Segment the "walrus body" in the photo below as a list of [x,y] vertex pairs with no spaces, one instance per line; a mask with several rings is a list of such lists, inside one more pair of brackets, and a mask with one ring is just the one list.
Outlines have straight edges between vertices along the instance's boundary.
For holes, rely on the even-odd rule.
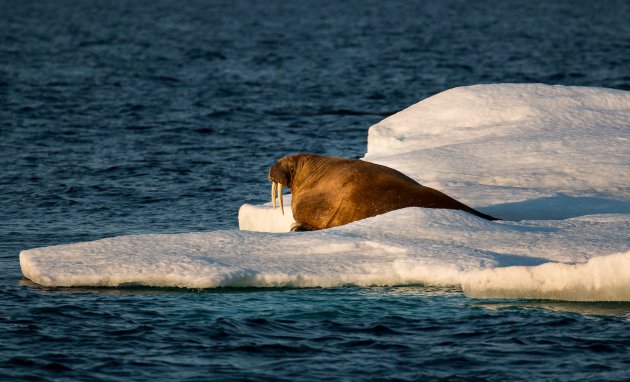
[[283,185],[289,186],[292,194],[292,212],[296,223],[291,231],[317,230],[334,227],[402,208],[414,206],[428,208],[439,208],[461,210],[488,220],[497,220],[492,217],[479,212],[437,190],[423,186],[407,176],[391,168],[365,161],[307,154],[298,154],[280,159],[269,169],[269,180],[273,182],[272,197],[275,207],[275,197],[276,183],[279,184],[278,195],[281,199]]

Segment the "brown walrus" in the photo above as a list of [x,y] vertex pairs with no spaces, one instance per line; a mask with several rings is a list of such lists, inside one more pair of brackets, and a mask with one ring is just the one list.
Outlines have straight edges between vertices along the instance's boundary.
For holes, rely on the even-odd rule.
[[497,219],[477,211],[437,190],[422,185],[398,171],[384,166],[360,160],[323,156],[312,154],[299,154],[285,157],[277,161],[269,170],[269,179],[272,183],[272,201],[275,209],[276,191],[280,201],[280,205],[283,215],[282,190],[284,184],[291,189],[293,218],[296,222],[291,231],[305,231],[329,228],[403,208],[414,206],[428,208],[438,208],[462,210],[488,220]]

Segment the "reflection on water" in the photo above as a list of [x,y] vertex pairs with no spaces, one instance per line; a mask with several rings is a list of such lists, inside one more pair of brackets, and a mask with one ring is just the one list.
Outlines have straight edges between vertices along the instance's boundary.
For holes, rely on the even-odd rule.
[[40,285],[31,281],[30,279],[24,277],[17,283],[21,286],[32,288],[41,293],[56,293],[71,294],[73,293],[90,294],[132,295],[171,294],[212,293],[248,293],[276,291],[283,291],[307,289],[320,289],[318,288],[296,288],[274,287],[259,288],[253,287],[228,287],[206,288],[201,289],[193,288],[163,287],[154,287],[143,285],[124,285],[116,287],[92,287],[88,286],[80,287],[49,287]]
[[404,285],[389,287],[371,287],[367,288],[350,286],[339,288],[282,288],[270,287],[266,288],[244,287],[225,287],[198,289],[184,288],[135,286],[131,285],[120,287],[47,287],[37,284],[26,278],[22,278],[19,282],[20,286],[32,288],[38,293],[75,294],[132,295],[196,294],[217,294],[261,293],[278,292],[296,292],[310,290],[321,290],[331,293],[338,291],[345,293],[355,293],[359,295],[374,296],[394,296],[428,298],[451,298],[456,299],[472,307],[496,311],[514,309],[544,309],[559,312],[576,313],[587,315],[630,316],[630,302],[582,302],[539,300],[515,300],[495,299],[483,301],[466,298],[460,287],[451,286]]
[[510,309],[545,309],[560,312],[578,313],[585,315],[597,315],[628,316],[630,319],[630,302],[574,302],[552,301],[540,300],[536,301],[528,300],[502,300],[498,301],[475,301],[471,306],[481,307],[485,309],[495,310]]

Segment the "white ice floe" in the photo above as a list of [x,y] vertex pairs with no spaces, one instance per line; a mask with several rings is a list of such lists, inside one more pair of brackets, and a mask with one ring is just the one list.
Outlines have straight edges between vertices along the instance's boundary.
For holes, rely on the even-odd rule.
[[239,226],[240,230],[267,232],[289,232],[293,223],[295,223],[291,209],[291,194],[283,195],[284,214],[281,213],[278,207],[274,208],[271,202],[261,205],[255,205],[245,204],[240,207],[238,216]]
[[200,288],[223,286],[311,286],[431,284],[460,286],[471,297],[540,298],[584,301],[603,300],[630,301],[630,92],[595,88],[508,84],[470,86],[446,91],[410,107],[369,128],[368,151],[364,159],[393,167],[474,207],[507,220],[492,223],[460,211],[409,208],[324,231],[286,234],[293,221],[290,209],[290,195],[285,195],[285,216],[269,205],[258,206],[244,205],[239,212],[240,230],[180,234],[125,236],[90,242],[26,250],[19,255],[23,274],[36,283],[51,286],[108,286],[137,285]]
[[556,263],[548,263],[533,267],[516,266],[508,267],[499,267],[472,272],[461,279],[463,290],[469,297],[484,298],[512,298],[553,299],[569,301],[630,301],[630,251],[610,255],[593,257],[585,263],[574,264]]

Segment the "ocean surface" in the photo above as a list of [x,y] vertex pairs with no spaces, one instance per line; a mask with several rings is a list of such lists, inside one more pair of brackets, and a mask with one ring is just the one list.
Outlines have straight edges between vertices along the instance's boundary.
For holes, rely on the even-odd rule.
[[0,0],[0,343],[0,380],[144,381],[149,380],[286,380],[630,380],[630,304],[469,299],[459,289],[407,286],[386,288],[242,289],[185,290],[150,288],[90,289],[41,288],[22,277],[17,254],[24,249],[138,233],[167,233],[236,229],[238,206],[268,202],[267,169],[276,159],[299,151],[358,158],[366,152],[367,127],[417,101],[452,87],[481,83],[531,82],[630,89],[630,3],[626,1],[302,1],[37,1]]

